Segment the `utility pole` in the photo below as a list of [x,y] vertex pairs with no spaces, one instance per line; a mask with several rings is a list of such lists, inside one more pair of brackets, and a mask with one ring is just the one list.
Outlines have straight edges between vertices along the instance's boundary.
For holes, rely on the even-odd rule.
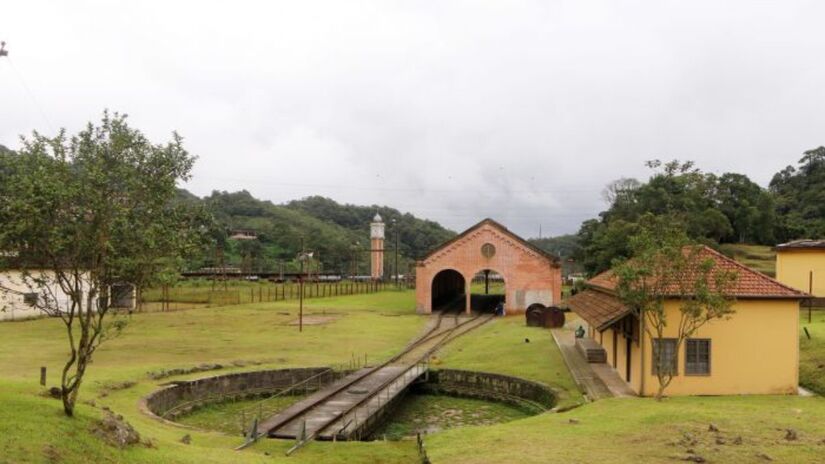
[[303,283],[304,261],[305,260],[304,245],[304,240],[301,236],[301,251],[299,254],[300,269],[299,278],[299,286],[300,290],[299,303],[299,332],[302,332],[303,312],[303,296],[304,298]]
[[358,273],[358,254],[360,246],[359,242],[356,241],[353,245],[353,258],[354,262],[353,277],[355,279],[357,279]]

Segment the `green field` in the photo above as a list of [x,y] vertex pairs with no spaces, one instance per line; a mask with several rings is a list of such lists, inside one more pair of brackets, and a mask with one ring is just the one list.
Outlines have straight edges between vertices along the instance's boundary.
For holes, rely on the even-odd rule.
[[[231,449],[239,444],[239,437],[213,432],[203,432],[162,424],[140,413],[137,408],[138,400],[171,379],[202,377],[234,370],[329,365],[348,362],[352,357],[368,353],[371,359],[388,358],[423,330],[425,319],[412,312],[412,292],[405,291],[312,300],[306,302],[306,316],[322,315],[336,318],[325,325],[305,325],[303,335],[291,323],[297,319],[296,302],[267,303],[164,313],[137,314],[133,316],[125,333],[100,347],[84,384],[75,420],[63,417],[59,401],[40,396],[39,366],[47,366],[50,374],[49,386],[54,384],[67,352],[63,329],[59,321],[45,319],[0,324],[0,337],[4,347],[0,356],[0,463],[37,462],[83,463],[87,462],[200,463],[273,462],[272,456],[281,457],[290,443],[267,440],[240,454]],[[294,462],[412,462],[417,454],[410,442],[379,444],[354,442],[333,444],[317,443],[300,452]],[[89,432],[92,422],[101,415],[103,405],[122,415],[145,437],[153,441],[154,447],[135,446],[123,451],[105,445]],[[247,364],[211,372],[151,380],[148,373],[171,368],[196,366],[202,363]],[[133,387],[114,391],[111,386],[126,381],[137,382]],[[186,445],[178,441],[187,433],[192,436],[192,444]],[[84,402],[94,401],[94,407]]]
[[550,331],[545,329],[525,326],[524,318],[520,316],[498,318],[480,328],[470,336],[461,338],[447,346],[436,363],[438,367],[474,370],[515,376],[544,383],[552,387],[558,393],[559,407],[566,407],[582,402],[583,398],[565,365],[563,359]]
[[[719,463],[821,463],[825,446],[825,400],[817,398],[763,396],[739,397],[708,397],[672,398],[659,403],[652,399],[617,398],[598,401],[562,414],[548,413],[490,427],[468,427],[450,430],[429,436],[426,441],[430,457],[435,463],[583,463],[606,462],[620,464],[687,462],[691,455],[703,458],[700,462]],[[797,434],[796,440],[785,440],[788,428]],[[719,429],[718,433],[709,431],[711,423]]]
[[[495,281],[489,281],[487,288],[487,294],[496,295],[503,295],[505,292],[505,282]],[[471,294],[485,294],[485,285],[483,281],[479,282],[475,281],[471,283]]]
[[[242,370],[344,363],[364,352],[376,359],[389,357],[423,330],[425,318],[414,315],[412,291],[309,300],[306,315],[332,317],[323,325],[307,325],[302,335],[293,324],[297,310],[294,302],[265,303],[164,313],[135,314],[124,334],[101,347],[89,371],[75,419],[64,418],[59,401],[44,397],[38,384],[39,366],[48,366],[51,386],[67,352],[60,322],[47,319],[0,323],[0,463],[39,462],[80,463],[168,463],[347,462],[419,463],[414,440],[311,444],[289,459],[282,455],[292,442],[267,439],[242,452],[231,451],[239,442],[237,435],[182,427],[159,422],[140,413],[136,402],[165,382]],[[611,399],[584,405],[564,413],[548,413],[490,426],[464,426],[427,435],[425,441],[430,458],[436,463],[527,462],[597,462],[640,463],[679,462],[691,451],[710,462],[821,462],[825,446],[825,399],[814,397],[753,396],[674,398],[658,403],[649,399]],[[525,377],[549,384],[559,392],[561,404],[576,404],[580,397],[547,330],[523,327],[523,317],[496,320],[449,345],[439,356],[437,367],[484,370]],[[800,377],[806,387],[825,392],[821,365],[825,364],[825,312],[817,312],[808,327],[812,340],[802,335]],[[124,416],[149,443],[120,450],[102,442],[90,430],[105,406]],[[197,366],[202,363],[220,363],[226,367],[218,371],[152,380],[148,373],[172,368]],[[203,427],[216,411],[206,407],[183,421]],[[232,414],[223,416],[225,432],[232,432]],[[796,432],[796,440],[786,440],[787,428]],[[179,442],[188,433],[192,444]],[[711,423],[721,432],[707,432]],[[136,385],[121,388],[128,380]],[[241,402],[229,407],[245,408]]]
[[812,311],[812,323],[807,322],[808,313],[806,308],[800,311],[800,322],[803,328],[807,328],[810,335],[810,340],[802,330],[800,336],[800,384],[804,387],[821,395],[825,395],[825,309],[821,309]]
[[722,252],[751,268],[770,276],[775,276],[775,253],[770,246],[737,244],[724,244],[720,246]]

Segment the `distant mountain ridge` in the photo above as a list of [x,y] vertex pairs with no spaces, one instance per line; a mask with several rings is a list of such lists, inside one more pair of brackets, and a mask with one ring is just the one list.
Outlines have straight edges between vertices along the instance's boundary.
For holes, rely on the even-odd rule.
[[[441,243],[455,236],[454,232],[433,221],[421,219],[386,206],[362,206],[339,203],[329,198],[313,196],[280,204],[254,198],[247,190],[236,192],[215,191],[201,199],[184,190],[179,197],[183,200],[202,204],[205,208],[227,232],[236,229],[252,229],[259,239],[251,241],[233,241],[223,237],[218,240],[222,244],[225,264],[265,271],[277,271],[283,265],[292,270],[296,266],[295,257],[303,245],[305,249],[313,251],[323,271],[365,274],[369,272],[369,225],[376,213],[380,214],[386,224],[385,257],[385,269],[393,271],[396,231],[398,236],[399,270],[406,273],[413,261]],[[218,264],[216,255],[208,253],[191,266],[213,266]]]

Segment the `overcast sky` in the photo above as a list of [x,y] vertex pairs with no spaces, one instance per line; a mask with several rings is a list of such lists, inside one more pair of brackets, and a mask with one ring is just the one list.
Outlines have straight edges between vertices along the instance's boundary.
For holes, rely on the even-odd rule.
[[188,189],[201,196],[216,190],[249,190],[254,196],[278,203],[315,194],[350,203],[389,205],[459,230],[490,216],[525,236],[571,233],[605,207],[601,193],[607,183],[620,177],[647,178],[646,159],[694,159],[700,168],[713,172],[740,171],[765,186],[776,171],[800,158],[802,151],[825,144],[825,2],[686,1],[606,2],[570,1],[373,1],[161,2],[9,1],[0,6],[0,40],[6,40],[10,59],[0,58],[0,145],[19,148],[18,135],[35,130],[51,133],[64,126],[73,132],[107,108],[129,114],[132,124],[160,143],[175,129],[185,137],[188,150],[199,157]]

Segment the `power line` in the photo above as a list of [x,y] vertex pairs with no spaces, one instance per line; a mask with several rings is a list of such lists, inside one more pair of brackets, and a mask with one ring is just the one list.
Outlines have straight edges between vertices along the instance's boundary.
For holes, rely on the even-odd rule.
[[0,42],[0,57],[5,57],[6,61],[9,63],[10,67],[17,77],[29,98],[47,125],[49,130],[54,133],[54,127],[43,108],[28,85],[22,73],[17,68],[11,58],[8,51],[5,48],[5,41]]

